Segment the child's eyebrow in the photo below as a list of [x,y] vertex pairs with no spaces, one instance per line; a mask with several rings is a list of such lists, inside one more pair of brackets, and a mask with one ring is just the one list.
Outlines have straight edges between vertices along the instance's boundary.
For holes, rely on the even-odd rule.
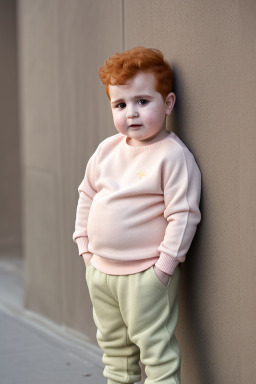
[[139,95],[134,97],[136,99],[152,99],[153,97],[149,95]]
[[124,101],[124,99],[116,99],[118,100],[111,101],[112,106],[114,104],[116,104]]
[[[149,95],[137,95],[133,97],[133,98],[137,100],[140,99],[150,99],[150,101],[153,97]],[[124,102],[124,98],[122,98],[115,100],[111,101],[112,106],[114,104],[116,104],[122,102]]]

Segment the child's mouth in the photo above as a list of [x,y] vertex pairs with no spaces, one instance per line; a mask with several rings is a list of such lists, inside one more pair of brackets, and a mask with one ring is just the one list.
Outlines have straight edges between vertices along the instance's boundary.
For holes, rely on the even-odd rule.
[[142,125],[137,124],[133,124],[128,127],[130,128],[137,128],[141,126]]

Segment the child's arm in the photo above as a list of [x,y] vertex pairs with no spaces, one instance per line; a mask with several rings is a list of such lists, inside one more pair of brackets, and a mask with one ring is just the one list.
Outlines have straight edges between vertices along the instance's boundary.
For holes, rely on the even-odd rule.
[[95,166],[97,155],[97,150],[90,159],[87,165],[84,178],[78,188],[79,197],[78,202],[76,214],[75,229],[73,236],[73,241],[77,243],[79,255],[82,255],[86,265],[88,265],[92,256],[88,249],[88,243],[89,243],[87,231],[87,225],[88,217],[93,198],[96,193],[95,180],[94,174],[95,170]]
[[171,276],[179,263],[184,261],[188,250],[195,234],[197,226],[201,219],[201,215],[199,209],[199,205],[201,189],[201,174],[193,156],[191,152],[177,145],[173,150],[171,154],[171,158],[166,163],[163,171],[165,210],[164,215],[168,223],[165,233],[164,239],[158,249],[161,255],[155,265],[161,270]]

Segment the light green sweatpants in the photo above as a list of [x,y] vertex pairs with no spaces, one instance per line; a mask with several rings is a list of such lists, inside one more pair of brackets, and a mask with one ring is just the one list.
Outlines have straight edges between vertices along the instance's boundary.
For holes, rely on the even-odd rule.
[[104,353],[102,361],[106,365],[103,374],[108,380],[108,384],[127,383],[134,383],[140,381],[140,373],[139,359],[144,364],[147,377],[145,384],[180,384],[180,349],[176,338],[174,334],[178,318],[178,307],[177,294],[180,272],[178,267],[170,279],[167,287],[163,286],[155,274],[153,267],[145,271],[130,275],[121,276],[107,275],[94,268],[90,263],[86,271],[86,279],[93,307],[93,315],[97,330],[97,341]]

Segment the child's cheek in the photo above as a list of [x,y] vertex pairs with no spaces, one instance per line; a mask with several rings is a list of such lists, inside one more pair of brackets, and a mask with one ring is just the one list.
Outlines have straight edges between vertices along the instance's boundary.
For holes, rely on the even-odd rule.
[[123,128],[123,119],[120,113],[118,116],[118,114],[114,114],[116,115],[113,115],[114,124],[115,126],[118,130],[122,130]]
[[147,116],[144,121],[146,122],[149,127],[155,126],[158,123],[159,119],[158,115],[156,114],[151,114]]
[[155,127],[153,126],[158,126],[163,124],[163,120],[165,119],[165,115],[162,114],[157,111],[152,111],[152,113],[147,116],[147,122],[148,126]]

